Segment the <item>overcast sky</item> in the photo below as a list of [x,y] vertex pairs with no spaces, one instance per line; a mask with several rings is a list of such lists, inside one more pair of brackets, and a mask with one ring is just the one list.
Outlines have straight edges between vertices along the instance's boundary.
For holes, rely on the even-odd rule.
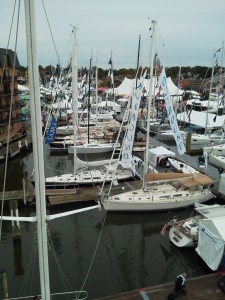
[[[137,64],[138,46],[139,35],[141,39],[140,64],[144,66],[150,66],[150,29],[152,20],[157,20],[155,48],[164,67],[179,66],[212,66],[213,55],[215,50],[222,48],[222,44],[225,39],[225,0],[216,0],[212,1],[198,0],[181,1],[177,0],[114,0],[110,1],[104,0],[35,0],[36,6],[36,24],[38,55],[38,63],[43,66],[58,64],[57,52],[62,66],[67,65],[72,46],[72,26],[77,26],[78,56],[78,66],[88,67],[91,56],[93,64],[97,64],[99,68],[107,69],[110,56],[112,51],[113,69],[126,68],[135,68]],[[1,0],[1,16],[0,23],[1,29],[0,48],[7,48],[15,0]],[[17,53],[21,65],[27,67],[24,7],[24,1],[21,0],[17,46]],[[9,46],[14,51],[16,42],[16,25],[18,14],[18,4],[17,6]]]

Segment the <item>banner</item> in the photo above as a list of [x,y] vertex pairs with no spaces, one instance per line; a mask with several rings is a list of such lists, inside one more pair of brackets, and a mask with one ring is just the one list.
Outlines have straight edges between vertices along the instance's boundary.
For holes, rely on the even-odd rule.
[[127,167],[131,167],[134,173],[135,171],[135,165],[132,154],[135,134],[139,108],[140,108],[140,102],[142,94],[143,82],[144,80],[142,76],[142,79],[137,88],[134,92],[134,94],[132,98],[132,104],[130,118],[127,131],[126,132],[124,140],[122,147],[121,163],[124,163]]
[[48,144],[54,141],[56,132],[57,125],[57,121],[55,117],[53,116],[52,115],[52,120],[49,128],[48,133],[45,139],[45,144]]
[[164,67],[159,78],[159,81],[163,90],[164,94],[164,97],[166,105],[167,114],[170,124],[173,135],[178,149],[179,154],[183,155],[186,151],[181,134],[180,133],[179,128],[177,122],[176,115],[175,115],[171,99],[167,84],[167,80],[166,75]]

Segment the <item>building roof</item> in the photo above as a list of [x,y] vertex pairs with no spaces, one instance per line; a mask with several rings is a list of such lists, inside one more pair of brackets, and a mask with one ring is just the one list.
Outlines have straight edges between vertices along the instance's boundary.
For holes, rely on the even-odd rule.
[[[9,67],[13,68],[14,64],[14,54],[15,52],[10,49],[8,49],[0,48],[0,68],[3,68],[4,64],[4,57],[6,54],[7,52],[8,59],[8,63]],[[20,64],[16,53],[15,64],[15,68],[18,69],[20,68]]]

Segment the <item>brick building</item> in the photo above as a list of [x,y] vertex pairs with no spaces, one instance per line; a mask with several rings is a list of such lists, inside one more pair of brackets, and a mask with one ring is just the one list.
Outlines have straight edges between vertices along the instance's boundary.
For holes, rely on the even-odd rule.
[[[17,56],[14,51],[0,48],[0,147],[1,152],[7,143],[8,133],[8,126],[10,129],[10,143],[9,156],[13,156],[18,150],[21,146],[20,140],[26,136],[26,131],[20,118],[20,112],[19,95],[17,79],[19,72],[20,65]],[[16,142],[20,146],[12,147]],[[2,152],[0,156],[4,156]]]

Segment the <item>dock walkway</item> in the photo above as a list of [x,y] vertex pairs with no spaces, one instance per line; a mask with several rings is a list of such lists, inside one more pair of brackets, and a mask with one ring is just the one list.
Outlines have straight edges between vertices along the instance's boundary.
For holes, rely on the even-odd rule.
[[[207,275],[191,278],[186,280],[186,289],[187,293],[183,295],[179,295],[176,299],[185,300],[220,300],[225,299],[225,294],[216,286],[222,276],[218,273],[212,273],[214,274]],[[136,290],[119,294],[103,297],[94,300],[139,300],[143,299],[156,300],[167,300],[168,295],[174,291],[174,281],[169,283],[161,284],[145,288],[143,290],[145,294],[148,298],[142,297],[139,290]]]

